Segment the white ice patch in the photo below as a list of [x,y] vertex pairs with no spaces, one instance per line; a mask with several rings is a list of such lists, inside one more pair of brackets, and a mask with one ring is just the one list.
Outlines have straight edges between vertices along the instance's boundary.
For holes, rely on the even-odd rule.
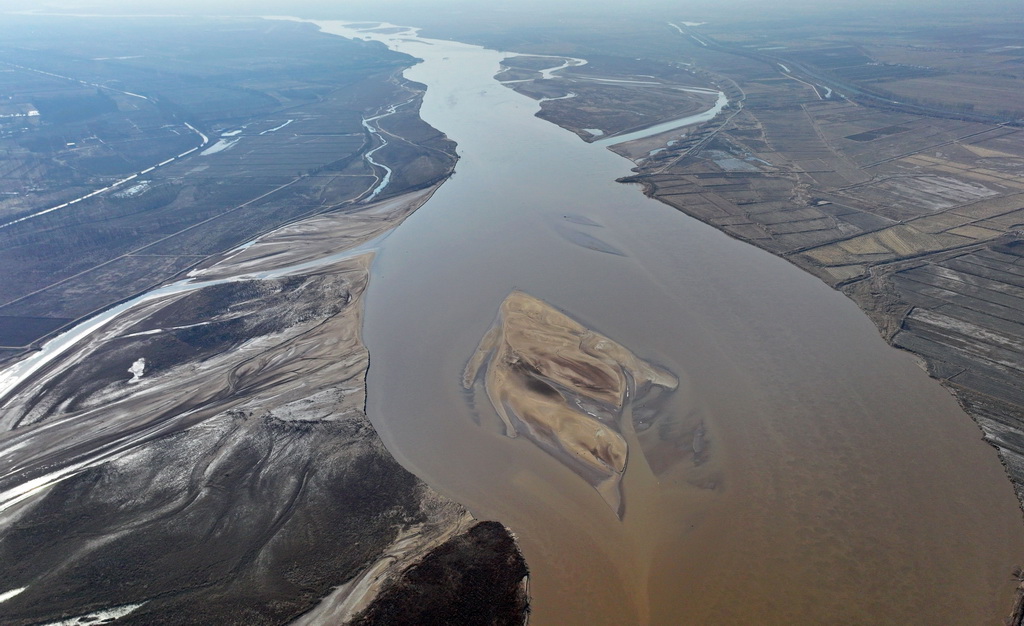
[[588,78],[586,79],[594,82],[616,84],[625,84],[648,85],[663,85],[663,83],[656,81],[645,81],[622,79],[592,78]]
[[295,119],[289,119],[284,123],[278,126],[264,131],[259,133],[259,135],[263,135],[275,132],[282,129],[292,123]]
[[152,335],[158,334],[165,331],[161,327],[160,329],[156,329],[144,331],[123,335],[122,338],[129,338],[141,336]]
[[10,599],[18,595],[27,589],[27,587],[21,587],[23,588],[14,589],[0,594],[0,603]]
[[584,131],[594,136],[602,136],[606,133],[601,129],[593,128],[585,128]]
[[128,381],[129,384],[138,382],[144,374],[146,362],[145,358],[138,358],[127,371],[133,375],[133,378]]
[[[238,139],[232,140],[221,139],[200,153],[200,156],[205,156],[215,154],[230,148],[237,143]],[[186,153],[178,156],[184,156]]]
[[538,102],[541,103],[551,101],[569,99],[577,97],[576,93],[571,92],[565,95],[557,97],[544,97],[539,99]]
[[141,603],[124,605],[75,617],[70,619],[53,622],[47,624],[44,626],[79,626],[90,623],[107,623],[111,621],[119,619],[133,612],[145,604],[145,602]]
[[[140,195],[149,189],[151,185],[149,181],[143,181],[139,183],[112,195],[118,198],[128,198]],[[150,168],[151,172],[154,168]]]

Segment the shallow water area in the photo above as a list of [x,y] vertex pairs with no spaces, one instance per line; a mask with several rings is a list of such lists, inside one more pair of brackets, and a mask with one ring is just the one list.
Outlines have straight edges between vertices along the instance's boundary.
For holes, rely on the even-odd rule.
[[[372,357],[368,386],[368,413],[393,455],[427,482],[468,506],[477,516],[501,520],[518,534],[531,570],[532,624],[603,623],[997,623],[1009,612],[1014,585],[1009,574],[1024,554],[1024,530],[1016,500],[997,458],[953,399],[905,354],[888,347],[854,303],[788,263],[724,235],[614,180],[629,173],[630,162],[536,117],[539,104],[493,80],[506,54],[455,42],[417,39],[413,31],[353,31],[340,22],[316,22],[328,33],[374,39],[424,60],[405,75],[427,85],[422,117],[457,142],[461,158],[452,179],[380,244],[367,296],[364,336]],[[628,435],[647,454],[630,456],[622,480],[624,517],[620,520],[592,486],[526,438],[508,438],[492,406],[474,400],[460,385],[463,371],[506,297],[515,290],[527,292],[681,380],[661,408],[668,424],[702,422],[708,462],[697,465],[678,449],[671,432]]]

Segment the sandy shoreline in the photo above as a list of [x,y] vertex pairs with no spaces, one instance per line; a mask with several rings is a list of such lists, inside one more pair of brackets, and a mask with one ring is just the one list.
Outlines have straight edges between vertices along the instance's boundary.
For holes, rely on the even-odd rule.
[[[8,570],[8,580],[21,591],[0,604],[4,622],[15,624],[78,616],[115,606],[138,604],[130,619],[144,621],[201,606],[195,617],[216,621],[244,606],[257,622],[290,620],[313,607],[307,622],[350,618],[372,607],[377,594],[396,585],[403,571],[477,526],[467,511],[415,479],[390,457],[365,416],[365,377],[370,358],[361,340],[362,302],[374,253],[358,246],[387,232],[427,201],[438,184],[372,204],[326,214],[280,228],[192,273],[199,288],[141,302],[113,317],[23,381],[7,402],[0,446],[0,549],[6,562],[30,536],[52,547]],[[85,571],[105,562],[122,564],[100,575],[122,582],[114,593],[95,588]],[[148,555],[153,540],[177,547],[154,559]],[[470,551],[471,558],[506,560],[510,555]],[[120,512],[98,515],[98,510],[113,504]],[[53,523],[72,531],[53,536]],[[185,574],[197,568],[215,576]],[[49,590],[67,589],[58,600]],[[510,587],[494,593],[518,594]]]

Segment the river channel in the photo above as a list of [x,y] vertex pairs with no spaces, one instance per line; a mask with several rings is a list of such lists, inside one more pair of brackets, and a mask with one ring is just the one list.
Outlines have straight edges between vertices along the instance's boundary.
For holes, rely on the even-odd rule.
[[[459,143],[457,172],[426,204],[379,242],[367,294],[364,337],[371,354],[367,412],[392,455],[436,489],[466,505],[477,517],[499,519],[517,534],[530,569],[531,624],[998,624],[1009,612],[1016,583],[1010,573],[1024,562],[1024,525],[1010,483],[980,431],[947,393],[905,353],[889,347],[854,303],[794,266],[613,181],[630,173],[631,162],[537,117],[538,103],[494,81],[505,53],[450,41],[419,39],[412,30],[353,31],[343,23],[317,22],[326,33],[375,40],[424,60],[405,75],[427,86],[421,117]],[[663,397],[660,426],[626,435],[631,449],[623,481],[621,517],[590,483],[523,436],[510,440],[486,396],[463,389],[463,372],[508,295],[516,289],[529,294],[679,378],[678,388]],[[105,312],[0,375],[0,392],[8,392],[68,346],[138,300],[197,286],[177,283]],[[700,423],[699,464],[696,440],[680,440],[679,425]],[[386,174],[370,196],[385,189]]]
[[[1008,614],[1013,595],[1012,571],[1024,555],[1022,518],[1008,478],[970,418],[906,353],[888,347],[855,304],[789,263],[734,240],[614,180],[630,172],[630,162],[534,116],[539,104],[493,80],[505,53],[456,42],[418,39],[414,31],[353,32],[342,23],[317,22],[328,33],[374,39],[424,60],[405,75],[427,85],[421,116],[457,142],[461,159],[451,180],[380,245],[368,294],[365,336],[371,355],[368,413],[393,455],[431,485],[468,506],[479,517],[500,519],[518,535],[530,567],[533,624],[886,623],[995,623]],[[711,460],[699,466],[631,454],[623,482],[626,514],[620,520],[588,483],[523,437],[508,439],[493,408],[461,388],[462,371],[510,291],[518,289],[541,299],[650,362],[671,370],[682,380],[663,410],[703,420]]]
[[[372,356],[368,384],[370,417],[395,457],[434,487],[466,505],[479,517],[501,520],[518,534],[531,570],[532,624],[885,623],[901,624],[1000,623],[1012,603],[1011,571],[1024,557],[1024,531],[1016,500],[995,453],[950,396],[908,356],[888,346],[853,302],[783,260],[734,240],[614,180],[629,173],[630,162],[534,116],[539,105],[494,81],[503,53],[455,42],[418,39],[413,32],[355,32],[339,22],[316,22],[328,33],[373,39],[424,60],[405,76],[427,85],[421,116],[458,143],[457,172],[429,201],[380,244],[367,297],[365,340]],[[624,515],[620,520],[592,486],[524,437],[508,439],[491,405],[461,388],[462,372],[508,294],[517,289],[539,298],[648,361],[671,371],[682,381],[661,410],[704,423],[708,461],[700,465],[631,452],[623,481]]]

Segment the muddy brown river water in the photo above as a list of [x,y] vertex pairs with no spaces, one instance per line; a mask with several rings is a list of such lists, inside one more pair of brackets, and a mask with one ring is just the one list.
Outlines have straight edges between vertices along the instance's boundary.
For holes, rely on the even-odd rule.
[[[1024,562],[1024,528],[1016,500],[995,454],[953,399],[906,354],[888,347],[854,303],[788,263],[718,232],[614,180],[629,173],[630,162],[534,116],[539,105],[492,80],[504,54],[451,41],[421,40],[407,34],[358,33],[425,60],[405,75],[428,86],[421,116],[456,141],[461,158],[454,177],[380,245],[368,291],[365,337],[371,356],[368,413],[393,455],[426,481],[483,517],[501,520],[518,534],[532,572],[533,624],[885,623],[900,624],[1000,623],[1013,602],[1012,566]],[[509,438],[487,397],[463,389],[462,374],[507,296],[516,289],[527,293],[680,379],[658,408],[665,428],[623,433],[631,449],[622,480],[623,515],[620,519],[592,485],[526,437]],[[693,462],[693,424],[701,424],[701,463]],[[341,22],[318,22],[326,32],[353,36]]]

